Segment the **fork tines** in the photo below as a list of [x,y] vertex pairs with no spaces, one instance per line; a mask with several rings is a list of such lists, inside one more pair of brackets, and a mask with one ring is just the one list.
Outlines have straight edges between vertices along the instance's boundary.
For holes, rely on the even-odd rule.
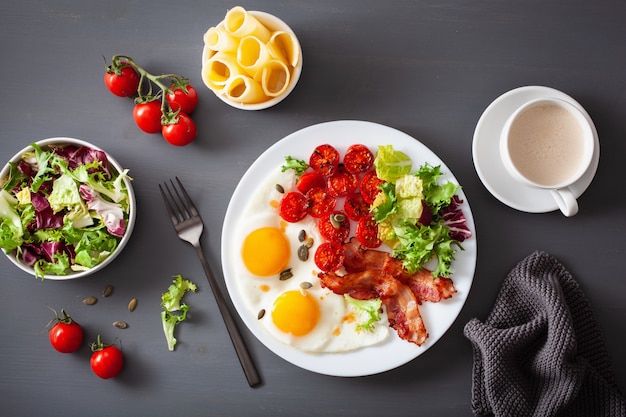
[[165,181],[163,184],[163,188],[159,183],[159,187],[169,215],[171,219],[174,223],[178,223],[188,219],[194,216],[198,216],[198,212],[189,195],[188,194],[179,178],[175,177],[178,184],[178,189],[175,185],[172,179],[170,179],[171,188]]

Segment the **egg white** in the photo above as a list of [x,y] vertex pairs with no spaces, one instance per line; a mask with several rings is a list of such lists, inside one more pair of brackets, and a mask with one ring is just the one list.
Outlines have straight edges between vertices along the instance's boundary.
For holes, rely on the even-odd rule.
[[[335,294],[321,286],[317,275],[319,271],[314,262],[314,254],[316,249],[323,240],[318,231],[315,219],[309,216],[297,223],[288,223],[281,219],[276,208],[282,196],[275,184],[280,184],[286,192],[295,190],[295,175],[292,169],[285,172],[276,172],[266,178],[250,197],[243,211],[242,220],[233,239],[236,248],[241,248],[244,240],[249,233],[261,227],[270,227],[283,228],[290,245],[290,258],[287,268],[291,268],[292,278],[281,281],[278,276],[272,277],[261,277],[251,274],[245,266],[241,258],[234,259],[237,287],[248,309],[247,313],[258,318],[260,312],[264,312],[259,321],[272,336],[281,342],[306,352],[343,352],[378,343],[386,338],[389,332],[387,317],[383,310],[380,321],[375,324],[374,331],[358,330],[355,322],[345,318],[359,316],[342,296]],[[317,324],[311,332],[303,336],[294,336],[283,332],[276,327],[272,320],[271,313],[275,299],[288,290],[308,291],[319,304],[320,316]],[[304,261],[298,258],[298,250],[303,243],[297,238],[303,229],[314,245],[309,249],[309,258]],[[302,282],[311,283],[310,288],[305,290],[301,286]]]

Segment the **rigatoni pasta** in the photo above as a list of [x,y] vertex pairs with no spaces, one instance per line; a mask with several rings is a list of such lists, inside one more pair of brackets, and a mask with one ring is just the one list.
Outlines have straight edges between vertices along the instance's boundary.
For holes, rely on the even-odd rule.
[[280,96],[288,91],[296,69],[301,62],[301,54],[299,42],[295,36],[289,29],[271,27],[251,13],[238,5],[227,12],[225,18],[219,25],[209,28],[203,37],[204,43],[202,77],[205,84],[218,95],[235,103],[246,104],[261,103]]

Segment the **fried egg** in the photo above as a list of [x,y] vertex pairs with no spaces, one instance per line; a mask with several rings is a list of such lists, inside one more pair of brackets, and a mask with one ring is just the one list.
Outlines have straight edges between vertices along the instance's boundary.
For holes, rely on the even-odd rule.
[[234,259],[237,288],[248,310],[246,313],[257,317],[262,326],[272,337],[285,344],[306,352],[343,352],[378,343],[387,338],[389,331],[387,316],[383,310],[380,319],[371,330],[362,329],[358,326],[363,314],[344,298],[321,286],[317,275],[319,271],[314,262],[315,250],[323,240],[318,231],[315,219],[309,216],[297,223],[290,223],[281,219],[278,213],[278,206],[283,193],[295,190],[295,175],[292,169],[285,172],[276,172],[263,181],[248,201],[234,237],[236,247],[240,249],[240,259]]

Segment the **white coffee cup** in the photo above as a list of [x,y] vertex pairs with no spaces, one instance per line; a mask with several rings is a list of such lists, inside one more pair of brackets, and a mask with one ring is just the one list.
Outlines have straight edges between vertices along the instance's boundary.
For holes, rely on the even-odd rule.
[[555,98],[539,98],[527,102],[514,111],[504,124],[500,139],[500,153],[502,161],[508,173],[519,182],[528,186],[549,190],[554,198],[559,208],[565,216],[574,216],[578,211],[578,203],[570,186],[580,179],[590,166],[594,152],[595,140],[590,122],[578,108],[570,102]]

